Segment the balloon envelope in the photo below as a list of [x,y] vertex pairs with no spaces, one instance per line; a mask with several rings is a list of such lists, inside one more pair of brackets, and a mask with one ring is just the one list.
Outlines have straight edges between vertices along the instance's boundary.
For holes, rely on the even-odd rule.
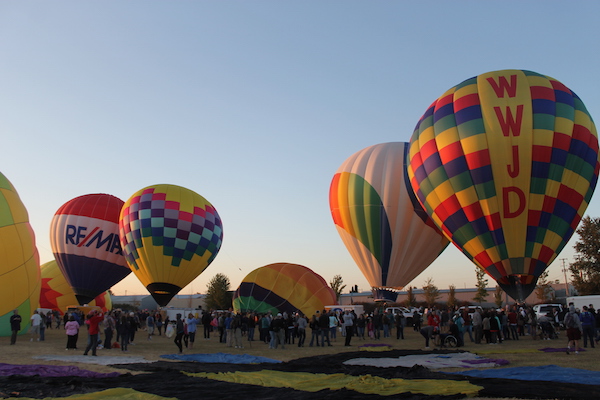
[[[73,290],[62,273],[56,261],[54,260],[44,263],[41,267],[41,289],[39,307],[59,311],[62,316],[69,306],[78,305],[78,301]],[[89,303],[90,306],[100,306],[104,312],[108,311],[112,309],[112,302],[110,294],[107,291],[102,293]]]
[[147,187],[138,191],[127,200],[122,210],[119,223],[122,246],[128,263],[131,269],[160,306],[166,306],[175,295],[201,273],[215,258],[221,246],[223,235],[221,218],[214,207],[205,198],[190,190],[176,185],[161,184]]
[[310,269],[301,265],[286,263],[275,263],[256,269],[245,277],[233,296],[233,307],[236,312],[250,312],[265,313],[270,311],[274,314],[281,312],[291,313],[299,311],[308,316],[313,315],[318,310],[323,310],[326,305],[337,305],[336,295],[323,278]]
[[10,318],[17,309],[22,318],[21,329],[25,333],[31,315],[38,306],[40,289],[40,275],[39,258],[35,242],[35,236],[29,223],[28,214],[15,189],[5,176],[0,173],[0,336],[11,336]]
[[338,232],[354,260],[374,290],[376,299],[396,300],[396,290],[402,289],[432,263],[449,243],[424,213],[408,184],[406,172],[406,156],[409,143],[393,142],[367,147],[348,158],[340,167],[332,180],[329,197],[331,213]]
[[127,266],[120,244],[118,232],[118,220],[123,201],[114,196],[107,194],[89,194],[72,199],[59,208],[51,223],[50,232],[51,246],[56,260],[63,274],[72,288],[80,305],[86,304],[124,278],[131,272]]
[[557,80],[531,71],[504,70],[483,74],[467,80],[447,91],[432,104],[419,121],[411,140],[409,176],[418,199],[444,234],[477,265],[485,270],[514,300],[524,300],[535,287],[538,277],[557,256],[574,232],[592,196],[598,177],[598,142],[596,128],[582,101],[569,89]]

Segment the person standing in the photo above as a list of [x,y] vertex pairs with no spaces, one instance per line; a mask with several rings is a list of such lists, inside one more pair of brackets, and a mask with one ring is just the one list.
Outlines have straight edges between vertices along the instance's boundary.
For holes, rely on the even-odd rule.
[[343,315],[343,325],[345,332],[345,346],[351,346],[351,339],[353,335],[354,321],[354,319],[352,313],[351,315],[349,310],[345,310],[344,314]]
[[583,306],[583,312],[580,313],[580,317],[582,328],[584,348],[588,348],[588,339],[589,339],[591,347],[595,349],[595,324],[596,324],[594,315],[590,312],[588,306]]
[[120,338],[121,345],[120,343],[122,353],[123,352],[127,352],[130,338],[130,333],[132,329],[132,320],[126,313],[122,313],[118,319],[116,324],[117,336],[117,342]]
[[11,342],[10,344],[12,345],[16,344],[16,339],[18,334],[21,329],[21,326],[22,318],[19,314],[17,309],[13,310],[13,314],[10,318],[11,332],[12,332],[11,337]]
[[579,354],[579,340],[581,339],[582,327],[581,321],[575,310],[573,303],[569,303],[569,312],[564,316],[564,325],[567,330],[568,345],[567,346],[566,354],[570,354],[572,345],[575,350],[575,354]]
[[73,315],[70,315],[67,322],[65,323],[64,327],[67,338],[66,350],[70,350],[72,349],[77,350],[77,346],[78,336],[80,325],[75,319]]
[[181,318],[182,316],[179,312],[176,316],[175,327],[175,333],[176,333],[174,341],[179,350],[179,354],[183,353],[182,341],[184,334],[184,323],[182,319]]
[[84,355],[88,355],[89,351],[92,350],[92,356],[96,356],[97,349],[99,336],[99,324],[104,320],[102,312],[98,313],[96,310],[92,310],[88,316],[86,322],[85,322],[88,326],[88,344],[84,352]]
[[201,322],[203,326],[203,333],[205,341],[210,339],[210,333],[212,329],[212,327],[211,323],[213,318],[212,319],[211,313],[207,311],[203,311],[201,318]]
[[394,320],[396,328],[396,338],[397,340],[401,339],[404,340],[404,331],[405,323],[406,319],[403,313],[399,311],[396,311],[394,318]]
[[37,341],[40,341],[40,327],[42,323],[42,319],[37,310],[36,309],[30,319],[31,324],[30,333],[31,331],[31,336],[30,341],[33,341],[35,335],[36,336],[37,334]]
[[[328,346],[332,346],[330,342],[329,333],[330,332],[329,325],[329,316],[327,311],[323,310],[321,314],[318,318],[319,326],[320,329],[321,345],[323,348],[325,345],[325,341],[327,341]],[[318,342],[317,345],[318,347]]]
[[152,340],[152,336],[154,335],[155,325],[155,321],[152,313],[150,313],[147,317],[146,319],[147,335],[148,333],[147,340]]
[[482,309],[478,306],[473,315],[471,320],[475,344],[480,344],[483,336],[483,320]]
[[308,326],[308,322],[304,314],[301,313],[300,312],[296,322],[297,323],[298,339],[298,347],[304,347],[304,344],[306,336],[306,327]]
[[112,341],[116,325],[115,319],[113,318],[112,312],[108,312],[105,316],[104,321],[104,349],[112,349]]

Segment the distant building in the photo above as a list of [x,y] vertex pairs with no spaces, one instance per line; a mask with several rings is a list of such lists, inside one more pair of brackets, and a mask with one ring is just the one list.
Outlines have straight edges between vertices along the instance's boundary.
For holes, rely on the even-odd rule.
[[[129,307],[140,310],[155,310],[159,308],[159,306],[151,295],[147,294],[143,295],[110,296],[114,306],[116,304],[131,306]],[[205,308],[205,299],[206,295],[202,294],[194,294],[190,295],[176,295],[165,308],[192,309]]]
[[[346,293],[341,295],[339,301],[341,305],[345,305],[374,302],[373,296],[371,291],[364,291],[356,293]],[[455,288],[455,296],[458,303],[478,304],[472,299],[476,296],[477,288],[465,288],[463,289]],[[566,303],[566,289],[564,284],[551,284],[553,296],[558,303]],[[485,301],[481,303],[482,307],[495,307],[495,293],[496,289],[495,286],[486,288],[488,295]],[[413,294],[416,299],[417,303],[425,303],[424,289],[420,288],[413,288]],[[438,303],[447,303],[450,290],[438,288],[440,297],[435,301]],[[538,299],[535,290],[524,302],[531,305],[545,302]],[[396,303],[405,303],[408,298],[407,291],[399,291]],[[503,292],[503,305],[515,303],[513,299]],[[570,293],[573,293],[573,288],[570,286]]]

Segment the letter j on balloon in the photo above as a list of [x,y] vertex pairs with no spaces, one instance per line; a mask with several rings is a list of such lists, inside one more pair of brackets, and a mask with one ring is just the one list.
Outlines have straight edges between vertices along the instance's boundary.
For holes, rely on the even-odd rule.
[[437,226],[465,255],[494,278],[502,289],[515,300],[522,301],[534,290],[538,278],[562,250],[575,231],[588,205],[596,186],[599,168],[597,131],[591,116],[577,95],[557,80],[534,72],[522,70],[503,70],[486,73],[469,79],[448,90],[431,105],[419,121],[411,139],[408,172],[410,183],[419,201]]

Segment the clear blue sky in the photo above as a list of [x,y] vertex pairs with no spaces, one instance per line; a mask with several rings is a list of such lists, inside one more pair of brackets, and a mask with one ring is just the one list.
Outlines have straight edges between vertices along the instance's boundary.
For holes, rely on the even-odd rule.
[[[224,244],[212,265],[181,293],[205,292],[207,281],[220,271],[230,277],[233,288],[253,269],[278,261],[303,264],[329,280],[339,273],[346,283],[367,291],[370,287],[345,249],[332,222],[328,201],[329,184],[336,170],[349,155],[373,144],[392,141],[408,141],[419,118],[433,100],[460,81],[488,71],[511,68],[532,70],[559,79],[579,95],[597,121],[600,117],[598,75],[600,2],[529,1],[525,2],[417,1],[108,1],[0,1],[0,171],[13,183],[28,210],[43,263],[52,260],[48,228],[55,211],[68,200],[89,193],[109,193],[125,200],[138,189],[152,184],[169,183],[191,188],[211,201],[223,218]],[[439,288],[472,286],[475,282],[474,265],[452,245],[411,284],[420,288],[430,276]],[[550,268],[550,278],[563,280],[560,258],[572,263],[575,236]],[[112,289],[118,294],[147,293],[133,274]],[[600,217],[600,203],[596,194],[586,214]]]

